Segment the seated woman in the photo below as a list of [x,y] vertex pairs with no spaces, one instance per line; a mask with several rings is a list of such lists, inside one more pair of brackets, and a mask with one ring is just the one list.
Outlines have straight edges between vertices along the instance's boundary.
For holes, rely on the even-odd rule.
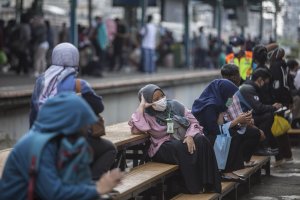
[[[32,126],[40,109],[46,100],[62,92],[71,91],[81,93],[82,96],[92,108],[96,115],[104,111],[104,105],[101,96],[98,96],[87,81],[82,79],[78,79],[77,78],[79,67],[79,53],[77,48],[73,45],[69,43],[60,43],[54,48],[52,54],[52,65],[42,74],[37,78],[31,100],[30,121],[30,127]],[[117,152],[116,148],[112,142],[103,138],[95,137],[91,134],[87,134],[86,138],[95,153],[91,167],[93,179],[96,180],[113,166]],[[77,91],[76,81],[79,80],[80,86],[78,87],[79,91]]]
[[139,91],[138,95],[140,103],[137,109],[133,114],[129,124],[132,128],[132,132],[136,133],[141,131],[150,133],[151,139],[151,144],[148,152],[153,161],[179,165],[180,173],[184,181],[186,192],[195,194],[207,191],[221,192],[221,181],[214,152],[210,143],[204,135],[203,136],[202,128],[189,110],[188,110],[181,104],[175,100],[166,100],[166,96],[161,88],[152,84],[148,84]]
[[[214,145],[217,135],[221,134],[218,123],[218,119],[221,114],[227,111],[229,106],[233,103],[233,96],[238,89],[231,81],[224,79],[216,79],[209,84],[204,90],[198,99],[195,100],[192,107],[192,112],[195,117],[204,128],[204,133],[210,141],[212,145]],[[232,138],[229,152],[225,169],[224,170],[224,177],[223,175],[224,180],[243,181],[243,180],[233,173],[231,172],[244,168],[243,149],[243,137],[236,131],[230,130],[230,134]],[[236,121],[232,121],[230,128],[237,124]],[[243,116],[245,121],[247,117],[251,120],[251,115],[247,116]]]

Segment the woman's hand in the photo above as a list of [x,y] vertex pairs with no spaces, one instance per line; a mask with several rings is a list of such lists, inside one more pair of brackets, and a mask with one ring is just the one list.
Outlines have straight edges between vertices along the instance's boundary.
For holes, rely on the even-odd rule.
[[118,168],[116,168],[112,170],[107,172],[108,173],[103,174],[100,179],[96,182],[96,188],[98,193],[101,194],[105,194],[109,192],[115,187],[119,184],[124,175],[124,173],[119,170],[121,169]]
[[145,102],[147,101],[145,99],[142,93],[141,97],[141,101],[139,106],[138,109],[139,112],[144,113],[145,108],[147,108],[153,105],[152,104],[152,103]]
[[192,136],[188,136],[184,139],[183,143],[186,143],[188,147],[188,150],[190,154],[194,154],[193,153],[196,149],[194,141]]

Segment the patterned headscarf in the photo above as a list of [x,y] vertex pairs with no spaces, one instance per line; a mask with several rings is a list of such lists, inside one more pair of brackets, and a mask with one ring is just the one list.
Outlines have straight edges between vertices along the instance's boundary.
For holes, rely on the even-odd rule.
[[77,48],[73,45],[69,43],[61,43],[56,46],[53,50],[52,55],[52,65],[38,78],[37,82],[41,84],[36,86],[37,93],[36,95],[38,99],[38,108],[43,105],[48,98],[57,95],[57,87],[60,82],[70,75],[77,76],[77,70],[79,63],[79,52]]

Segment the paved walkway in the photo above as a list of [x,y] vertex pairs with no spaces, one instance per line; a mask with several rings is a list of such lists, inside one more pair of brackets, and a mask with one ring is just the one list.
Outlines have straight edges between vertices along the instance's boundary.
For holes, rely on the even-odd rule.
[[[135,71],[130,71],[126,70],[119,72],[104,73],[102,77],[85,76],[81,76],[81,78],[85,79],[91,84],[97,83],[101,83],[114,82],[122,80],[143,79],[150,77],[164,77],[172,75],[189,74],[195,72],[208,72],[212,70],[194,70],[182,69],[174,68],[175,69],[168,68],[159,68],[157,74],[146,74]],[[11,72],[6,74],[0,73],[0,92],[12,91],[25,90],[33,89],[33,86],[35,82],[35,78],[31,76],[27,75],[17,75]]]
[[[238,200],[300,200],[300,145],[293,147],[293,155],[294,159],[293,163],[285,164],[279,167],[275,168],[271,168],[271,177],[263,177],[260,184],[257,184],[252,187],[249,194],[243,196]],[[274,157],[273,159],[270,163],[274,162]]]

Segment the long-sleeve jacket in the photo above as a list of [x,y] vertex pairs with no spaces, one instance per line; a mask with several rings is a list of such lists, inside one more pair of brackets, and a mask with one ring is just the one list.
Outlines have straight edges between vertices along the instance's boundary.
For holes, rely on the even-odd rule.
[[[95,184],[63,184],[58,174],[57,165],[58,145],[55,140],[50,142],[45,146],[41,156],[38,173],[36,174],[35,193],[40,199],[49,200],[86,200],[97,199],[98,195]],[[28,134],[19,141],[12,151],[6,163],[2,177],[0,180],[0,199],[6,199],[23,200],[28,199],[28,187],[30,158],[30,147],[32,138],[32,134]]]
[[291,95],[289,81],[288,82],[289,77],[289,73],[287,68],[288,68],[284,60],[278,60],[273,62],[270,66],[270,71],[272,75],[272,91],[271,89],[275,102],[283,103],[281,104],[288,106],[293,103],[293,100]]
[[[81,94],[83,98],[87,101],[92,108],[95,113],[98,114],[102,112],[103,112],[104,108],[104,103],[103,105],[102,97],[97,95],[93,89],[91,87],[87,81],[80,79],[81,89]],[[41,92],[41,88],[42,82],[45,80],[42,76],[37,79],[31,100],[31,107],[29,119],[30,121],[30,127],[31,127],[35,120],[37,116],[39,103],[38,97]],[[60,83],[58,85],[58,93],[69,91],[74,91],[75,93],[75,85],[76,77],[72,75],[70,75],[64,80]]]
[[[164,142],[170,140],[170,135],[167,131],[167,126],[158,124],[155,117],[150,115],[146,113],[142,113],[137,111],[132,114],[131,119],[128,124],[132,127],[131,128],[132,133],[143,132],[148,132],[150,135],[151,144],[148,153],[150,157],[153,157],[160,147]],[[185,109],[185,117],[189,120],[190,124],[189,128],[187,129],[185,137],[186,136],[190,136],[194,137],[198,133],[202,134],[202,128],[199,124],[198,122],[189,110]]]
[[240,92],[249,105],[251,106],[253,110],[255,115],[263,114],[264,113],[269,112],[273,112],[277,109],[271,105],[266,105],[261,102],[258,91],[259,91],[259,89],[252,80],[247,82],[246,82],[239,88]]

